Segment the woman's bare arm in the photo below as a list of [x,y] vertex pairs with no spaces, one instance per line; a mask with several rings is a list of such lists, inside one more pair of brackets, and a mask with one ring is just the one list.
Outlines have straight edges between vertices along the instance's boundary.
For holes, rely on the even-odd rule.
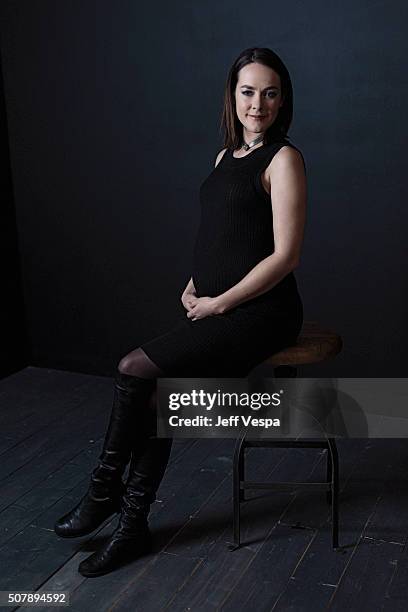
[[195,291],[195,287],[194,285],[193,278],[191,277],[184,291],[184,293],[189,293],[187,292]]
[[215,168],[218,165],[227,149],[225,147],[224,149],[220,151],[217,155],[215,163]]

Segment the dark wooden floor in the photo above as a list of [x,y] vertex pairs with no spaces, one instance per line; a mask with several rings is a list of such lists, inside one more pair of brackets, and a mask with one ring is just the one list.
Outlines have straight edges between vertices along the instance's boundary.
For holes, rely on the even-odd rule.
[[[0,590],[62,589],[70,592],[72,611],[101,611],[216,610],[312,610],[406,611],[408,607],[408,549],[407,544],[408,440],[352,440],[339,442],[341,477],[340,552],[331,551],[329,513],[323,493],[253,493],[251,501],[243,505],[243,548],[232,553],[226,545],[231,541],[231,477],[233,440],[175,440],[171,460],[149,519],[155,539],[155,552],[116,572],[96,579],[84,579],[77,571],[78,564],[113,530],[116,518],[92,537],[63,541],[53,533],[53,521],[76,503],[87,487],[89,475],[100,450],[113,394],[112,379],[31,367],[0,381],[0,480]],[[317,450],[251,449],[248,453],[248,473],[252,478],[281,480],[324,479],[325,454]]]

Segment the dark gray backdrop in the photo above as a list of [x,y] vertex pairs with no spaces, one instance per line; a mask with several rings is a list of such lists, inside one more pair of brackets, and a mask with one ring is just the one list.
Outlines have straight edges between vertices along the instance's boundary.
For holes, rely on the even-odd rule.
[[294,84],[295,114],[290,136],[304,154],[308,168],[309,208],[304,254],[297,276],[304,301],[306,318],[335,328],[345,338],[343,355],[319,369],[305,369],[305,373],[345,376],[405,376],[404,358],[407,335],[406,232],[408,217],[405,147],[407,131],[407,5],[402,2],[273,2],[262,0],[252,5],[242,1],[140,3],[135,1],[91,0],[21,0],[1,2],[3,71],[25,308],[33,365],[112,374],[121,356],[172,324],[181,292],[190,277],[192,250],[199,217],[198,186],[211,169],[222,142],[218,128],[226,73],[239,51],[250,46],[268,46],[280,54],[290,70]]

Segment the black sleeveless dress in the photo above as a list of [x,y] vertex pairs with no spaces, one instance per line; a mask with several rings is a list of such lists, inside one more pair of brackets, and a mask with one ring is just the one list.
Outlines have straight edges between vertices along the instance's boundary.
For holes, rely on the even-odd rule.
[[[187,312],[180,302],[180,318],[169,331],[141,345],[148,357],[169,377],[245,377],[258,364],[274,353],[295,342],[303,323],[303,308],[294,275],[292,271],[270,290],[231,309],[223,314],[215,315],[193,321],[187,318]],[[197,296],[214,297],[224,292],[240,281],[256,264],[274,251],[272,209],[270,196],[262,186],[261,175],[281,146],[294,146],[284,140],[255,149],[244,157],[235,158],[229,148],[220,161],[200,186],[201,219],[194,251],[192,276]]]

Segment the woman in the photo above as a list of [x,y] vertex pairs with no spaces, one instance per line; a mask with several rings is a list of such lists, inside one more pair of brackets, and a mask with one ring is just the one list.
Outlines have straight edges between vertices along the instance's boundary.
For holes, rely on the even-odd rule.
[[[156,437],[154,388],[157,377],[245,377],[257,365],[273,353],[295,342],[303,321],[302,304],[293,272],[299,261],[305,221],[306,183],[302,154],[286,139],[292,116],[292,87],[288,71],[277,55],[269,49],[252,48],[242,52],[232,66],[227,80],[222,121],[225,132],[224,148],[217,156],[214,169],[200,188],[201,220],[194,252],[193,273],[181,297],[183,315],[172,329],[129,353],[119,362],[111,418],[99,462],[92,474],[89,490],[76,507],[56,523],[54,531],[63,538],[89,534],[113,514],[120,511],[119,525],[103,547],[80,564],[79,571],[84,576],[97,576],[111,571],[128,559],[134,559],[152,549],[147,516],[168,462],[172,440]],[[130,458],[129,476],[124,487],[121,477]]]

